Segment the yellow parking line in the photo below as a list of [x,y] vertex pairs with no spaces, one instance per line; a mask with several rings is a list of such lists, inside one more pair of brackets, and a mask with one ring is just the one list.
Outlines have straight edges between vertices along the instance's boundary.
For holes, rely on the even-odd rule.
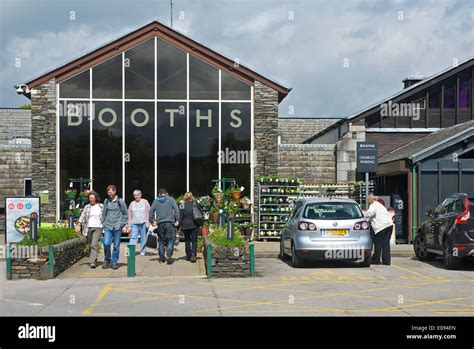
[[393,267],[417,276],[425,279],[429,279],[431,280],[434,279],[430,277],[414,271],[410,269],[396,265],[392,264],[391,266]]
[[90,315],[95,307],[99,304],[99,303],[107,294],[111,289],[113,284],[109,283],[104,286],[104,287],[99,293],[95,300],[96,301],[81,313],[84,315]]

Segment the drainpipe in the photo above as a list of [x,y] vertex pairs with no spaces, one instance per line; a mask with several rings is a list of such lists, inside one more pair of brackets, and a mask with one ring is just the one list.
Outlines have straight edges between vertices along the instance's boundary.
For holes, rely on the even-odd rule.
[[416,165],[412,165],[412,241],[414,241],[416,236],[417,228],[417,207],[418,209],[417,200],[417,172],[416,174],[417,167]]

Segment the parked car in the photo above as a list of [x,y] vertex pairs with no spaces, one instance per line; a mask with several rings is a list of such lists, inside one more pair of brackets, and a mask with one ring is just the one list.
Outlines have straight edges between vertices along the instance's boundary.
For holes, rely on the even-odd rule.
[[464,193],[457,193],[451,195],[442,201],[434,210],[430,210],[426,212],[427,219],[421,225],[417,232],[414,242],[414,251],[419,260],[426,261],[434,260],[437,256],[443,256],[444,264],[447,269],[458,269],[462,259],[474,256],[474,217],[471,217],[471,211],[474,211],[474,198]]
[[280,258],[284,259],[290,256],[293,267],[302,267],[307,260],[357,260],[361,266],[369,267],[371,262],[372,239],[369,224],[365,219],[361,209],[357,202],[351,199],[331,198],[304,198],[297,201],[282,231],[280,245]]

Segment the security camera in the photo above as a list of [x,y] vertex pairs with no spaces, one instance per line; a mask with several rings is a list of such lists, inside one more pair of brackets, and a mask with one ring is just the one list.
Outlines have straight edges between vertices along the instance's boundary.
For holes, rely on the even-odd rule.
[[25,94],[30,92],[30,91],[27,85],[23,84],[22,84],[18,86],[17,87],[16,92],[19,94]]

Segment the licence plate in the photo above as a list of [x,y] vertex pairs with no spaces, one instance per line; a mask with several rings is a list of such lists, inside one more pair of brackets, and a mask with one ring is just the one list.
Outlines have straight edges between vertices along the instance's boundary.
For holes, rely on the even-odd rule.
[[331,229],[327,230],[323,230],[322,233],[323,236],[347,236],[348,234],[348,230],[344,229]]

